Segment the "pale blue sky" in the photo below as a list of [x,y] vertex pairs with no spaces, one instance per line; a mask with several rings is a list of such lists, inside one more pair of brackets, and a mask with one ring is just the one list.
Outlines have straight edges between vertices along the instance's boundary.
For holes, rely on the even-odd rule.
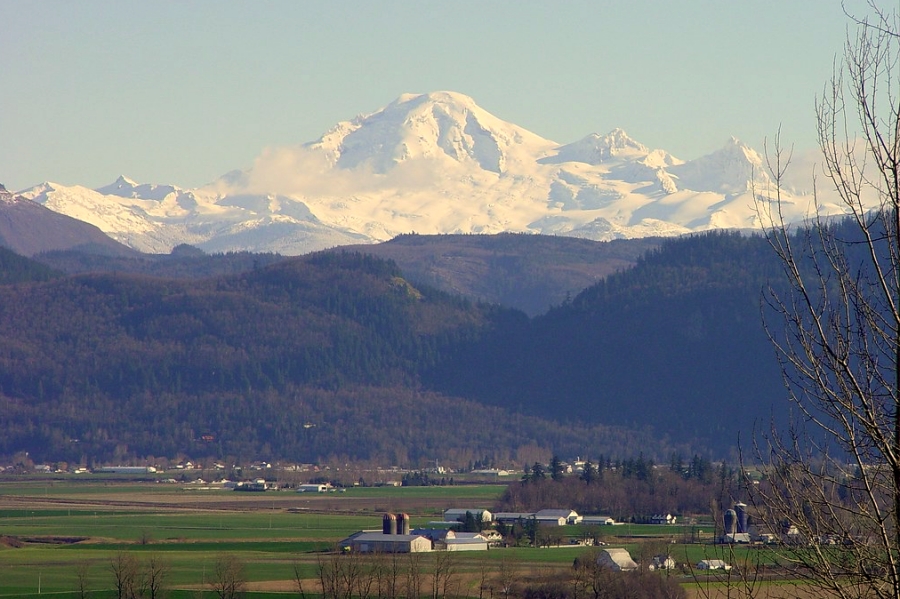
[[384,106],[402,93],[452,90],[467,94],[492,114],[563,144],[620,126],[640,142],[689,160],[719,148],[733,135],[758,148],[782,126],[782,138],[802,149],[815,146],[814,100],[831,74],[833,61],[842,51],[847,25],[839,0],[605,0],[556,2],[281,0],[240,2],[227,0],[153,2],[118,0],[44,1],[0,0],[0,181],[14,191],[46,181],[100,187],[122,173],[138,181],[197,187],[235,168],[247,168],[264,147],[302,143],[316,139],[335,123]]

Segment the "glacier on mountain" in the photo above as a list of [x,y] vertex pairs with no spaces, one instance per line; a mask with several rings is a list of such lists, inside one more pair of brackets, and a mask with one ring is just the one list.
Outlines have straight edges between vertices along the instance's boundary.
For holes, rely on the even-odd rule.
[[[124,177],[96,190],[47,183],[19,193],[49,208],[95,225],[115,239],[144,252],[166,252],[184,242],[209,251],[271,251],[287,254],[299,254],[340,245],[383,241],[403,233],[481,233],[522,232],[575,236],[597,240],[679,234],[718,228],[758,228],[756,196],[770,192],[773,185],[758,153],[732,137],[719,151],[691,161],[679,160],[663,150],[645,147],[618,128],[604,135],[593,133],[571,144],[561,145],[500,119],[479,107],[471,98],[453,91],[404,95],[380,110],[335,125],[317,140],[297,146],[266,148],[246,170],[232,171],[203,187],[186,190],[173,185],[140,184]],[[784,193],[788,220],[807,218],[810,199]]]

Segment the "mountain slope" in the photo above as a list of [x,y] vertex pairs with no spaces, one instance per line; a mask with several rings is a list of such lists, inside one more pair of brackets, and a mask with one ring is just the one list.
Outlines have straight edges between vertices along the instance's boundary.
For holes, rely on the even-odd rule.
[[[298,254],[335,246],[383,241],[405,233],[436,234],[522,232],[569,236],[597,240],[673,235],[722,228],[752,228],[760,226],[754,197],[773,192],[758,154],[733,138],[720,150],[697,160],[683,161],[660,149],[650,149],[617,129],[605,135],[594,134],[563,146],[489,114],[468,97],[451,91],[424,94],[406,94],[379,110],[336,125],[317,140],[297,146],[266,149],[246,170],[230,172],[204,187],[188,191],[171,185],[138,184],[123,177],[99,190],[44,184],[21,194],[56,211],[91,222],[118,240],[145,251],[166,252],[179,243],[188,243],[209,251],[246,250]],[[785,217],[792,221],[807,218],[808,198],[783,193]],[[839,207],[825,204],[822,210],[833,214]]]

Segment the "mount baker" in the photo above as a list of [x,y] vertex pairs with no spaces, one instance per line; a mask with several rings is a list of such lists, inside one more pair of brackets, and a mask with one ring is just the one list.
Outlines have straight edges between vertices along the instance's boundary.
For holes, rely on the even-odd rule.
[[[297,146],[266,149],[247,170],[229,172],[203,188],[185,189],[172,185],[140,184],[124,177],[98,190],[47,183],[17,193],[54,211],[93,224],[115,240],[143,252],[163,253],[184,242],[210,252],[246,250],[294,255],[340,245],[379,242],[404,233],[484,233],[517,232],[572,236],[596,240],[673,235],[719,228],[759,228],[758,198],[774,189],[759,153],[733,138],[717,151],[692,161],[682,161],[663,150],[646,148],[618,128],[605,135],[595,134],[562,146],[488,113],[467,96],[452,92],[403,95],[382,109],[336,125],[316,141]],[[782,192],[785,219],[799,220],[807,216],[809,197]],[[833,214],[838,207],[825,205],[820,209]]]

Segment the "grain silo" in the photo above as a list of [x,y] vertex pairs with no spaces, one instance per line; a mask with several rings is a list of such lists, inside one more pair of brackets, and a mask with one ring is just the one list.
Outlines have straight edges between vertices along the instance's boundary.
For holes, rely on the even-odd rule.
[[732,535],[736,532],[737,522],[737,516],[736,511],[732,509],[727,509],[724,514],[724,531],[726,535]]
[[402,513],[397,515],[397,529],[398,534],[406,535],[410,535],[410,516],[406,513]]
[[398,533],[397,526],[397,516],[390,513],[386,513],[383,517],[383,526],[382,533],[386,535],[395,535]]
[[747,505],[743,503],[739,502],[735,504],[734,508],[737,518],[737,533],[748,533],[748,522]]

